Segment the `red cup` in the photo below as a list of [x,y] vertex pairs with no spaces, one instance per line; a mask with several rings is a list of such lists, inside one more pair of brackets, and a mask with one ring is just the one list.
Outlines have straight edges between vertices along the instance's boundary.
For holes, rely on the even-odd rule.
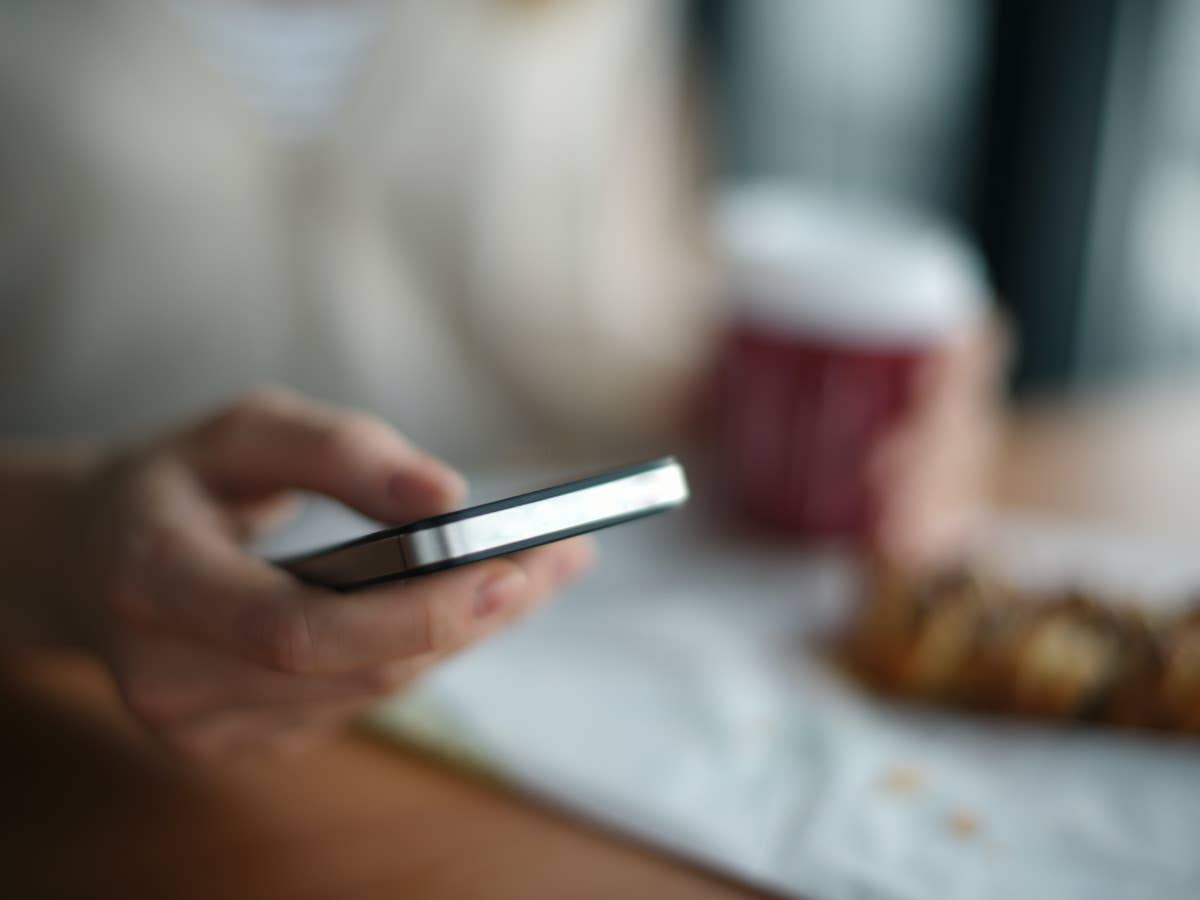
[[718,368],[718,467],[728,502],[746,517],[773,530],[813,538],[846,538],[859,543],[873,533],[879,510],[869,474],[872,458],[909,409],[921,364],[982,313],[986,287],[979,259],[962,241],[928,223],[900,213],[834,202],[773,184],[735,191],[722,204],[720,225],[726,253],[729,288],[734,309]]
[[871,497],[865,488],[867,466],[875,448],[901,417],[909,401],[914,373],[924,354],[910,349],[851,348],[813,340],[787,338],[744,321],[732,326],[720,371],[720,468],[734,502],[754,520],[777,529],[824,537],[842,536],[861,537],[871,532],[876,516]]

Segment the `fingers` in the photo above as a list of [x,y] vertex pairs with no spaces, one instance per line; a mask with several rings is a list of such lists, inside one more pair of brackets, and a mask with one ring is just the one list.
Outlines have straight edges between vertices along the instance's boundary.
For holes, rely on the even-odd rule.
[[389,693],[402,683],[389,674],[370,669],[327,676],[294,676],[259,666],[187,639],[161,635],[139,635],[136,640],[125,639],[116,654],[115,670],[128,706],[144,720],[163,724],[228,708],[260,709],[329,703],[360,702]]
[[999,388],[1005,355],[1003,332],[993,323],[963,334],[928,363],[917,382],[913,406],[897,429],[882,442],[873,456],[868,477],[881,509],[875,537],[877,548],[894,561],[913,566],[934,565],[956,555],[986,497],[991,464],[998,440]]
[[571,540],[429,576],[353,594],[337,594],[302,584],[277,568],[244,554],[237,546],[212,531],[192,531],[169,519],[132,542],[113,596],[113,608],[134,624],[227,649],[246,661],[284,672],[307,674],[347,672],[411,656],[452,652],[527,612],[554,590],[579,574],[591,560],[590,544],[582,539]]
[[556,589],[575,579],[591,562],[592,552],[590,540],[574,539],[391,586],[340,596],[333,602],[311,604],[306,620],[313,636],[315,669],[322,672],[343,671],[359,666],[430,655],[440,658],[495,632],[540,605]]
[[[332,612],[314,619],[310,630],[313,665],[342,670],[329,675],[278,671],[276,651],[250,644],[253,662],[231,658],[221,649],[198,645],[187,639],[131,635],[115,669],[128,705],[164,743],[187,757],[199,760],[234,757],[256,752],[300,749],[329,728],[340,725],[387,694],[408,685],[450,655],[488,636],[545,601],[551,591],[577,576],[590,563],[592,552],[589,541],[576,539],[433,578],[419,590],[378,591],[347,611],[345,618]],[[426,611],[416,618],[396,617],[397,607],[423,605]],[[350,597],[322,597],[335,604]]]
[[164,502],[159,515],[128,533],[114,553],[115,573],[109,603],[114,613],[139,629],[191,639],[232,652],[243,659],[287,671],[304,669],[308,645],[302,615],[311,594],[324,594],[304,586],[271,565],[246,554],[219,529],[197,527],[197,516],[170,512],[186,504],[181,501],[169,506]]
[[213,490],[228,497],[256,498],[295,487],[327,495],[381,522],[414,519],[446,511],[462,500],[466,487],[462,477],[443,463],[415,448],[386,423],[360,413],[343,411],[320,405],[294,394],[273,389],[254,392],[226,412],[186,432],[181,442],[185,454]]
[[222,761],[255,756],[267,753],[290,754],[304,749],[322,738],[327,737],[369,708],[370,702],[348,701],[309,707],[282,707],[264,712],[240,709],[223,710],[182,722],[157,734],[164,744],[181,755],[199,762]]
[[286,675],[248,664],[185,640],[170,638],[127,641],[115,671],[127,705],[168,747],[194,759],[229,758],[253,751],[296,749],[377,702],[392,687],[373,671],[326,677]]
[[[285,749],[307,743],[316,732],[347,720],[383,695],[408,685],[448,656],[488,636],[544,602],[552,590],[575,578],[592,560],[590,541],[575,539],[425,580],[418,590],[396,589],[359,597],[322,597],[330,605],[354,599],[362,600],[312,617],[308,625],[314,668],[330,667],[335,674],[281,673],[262,662],[279,663],[279,659],[259,648],[250,651],[256,662],[243,661],[185,639],[140,636],[127,642],[117,674],[128,704],[168,744],[188,756],[200,758],[226,757],[263,749]],[[424,611],[416,617],[397,615],[397,608],[421,607]]]
[[263,496],[231,501],[225,504],[223,511],[240,543],[244,543],[281,527],[298,516],[303,505],[300,497],[294,493],[284,493],[272,492]]
[[462,496],[463,480],[443,464],[416,450],[386,425],[361,415],[338,412],[277,391],[253,395],[235,408],[168,441],[134,449],[114,460],[95,499],[106,510],[89,533],[88,551],[97,561],[90,586],[121,619],[103,630],[105,647],[125,646],[112,661],[130,706],[160,734],[169,734],[196,748],[227,748],[345,718],[349,711],[414,679],[441,660],[529,612],[583,571],[591,560],[590,542],[581,538],[423,578],[345,596],[304,584],[279,569],[244,553],[235,540],[241,530],[261,525],[283,512],[290,488],[321,492],[374,517],[391,521],[442,511]]

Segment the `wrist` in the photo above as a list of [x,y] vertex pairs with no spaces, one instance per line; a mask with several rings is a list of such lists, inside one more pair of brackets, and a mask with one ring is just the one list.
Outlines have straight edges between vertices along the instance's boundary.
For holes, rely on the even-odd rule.
[[9,446],[0,451],[0,504],[6,513],[0,528],[0,615],[4,620],[4,638],[21,645],[84,644],[80,599],[72,581],[81,550],[82,497],[100,464],[101,454],[94,445],[46,446]]

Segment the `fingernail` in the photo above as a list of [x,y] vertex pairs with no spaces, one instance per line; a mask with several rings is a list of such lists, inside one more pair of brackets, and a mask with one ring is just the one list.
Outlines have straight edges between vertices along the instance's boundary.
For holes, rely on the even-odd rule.
[[442,460],[432,456],[424,455],[420,464],[427,476],[426,484],[433,486],[440,492],[460,497],[467,493],[467,480],[461,473]]
[[412,502],[416,495],[423,499],[435,495],[438,499],[448,503],[458,502],[467,492],[467,483],[465,478],[454,470],[447,467],[441,467],[435,476],[427,472],[420,475],[408,471],[399,473],[391,477],[388,484],[388,492],[394,499],[405,503]]
[[445,491],[454,498],[455,502],[460,502],[467,496],[469,489],[467,479],[462,474],[455,470],[447,467],[445,471],[444,482],[445,480]]
[[494,575],[482,582],[476,592],[474,604],[474,613],[477,618],[483,618],[493,615],[503,608],[520,589],[527,577],[522,569],[512,568]]
[[555,561],[553,577],[556,585],[561,586],[571,581],[582,568],[581,562],[572,554],[565,554]]
[[571,552],[565,552],[555,560],[553,572],[553,578],[556,587],[562,587],[574,581],[588,569],[594,556],[594,551],[588,546],[583,548],[577,548]]

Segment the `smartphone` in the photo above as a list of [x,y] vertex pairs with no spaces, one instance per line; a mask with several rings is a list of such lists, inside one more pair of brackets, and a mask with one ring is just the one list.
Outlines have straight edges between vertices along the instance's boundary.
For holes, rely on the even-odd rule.
[[276,562],[301,580],[340,590],[351,590],[386,581],[433,573],[507,554],[645,517],[681,506],[690,496],[684,470],[674,457],[665,457],[453,512],[378,531],[356,539]]

